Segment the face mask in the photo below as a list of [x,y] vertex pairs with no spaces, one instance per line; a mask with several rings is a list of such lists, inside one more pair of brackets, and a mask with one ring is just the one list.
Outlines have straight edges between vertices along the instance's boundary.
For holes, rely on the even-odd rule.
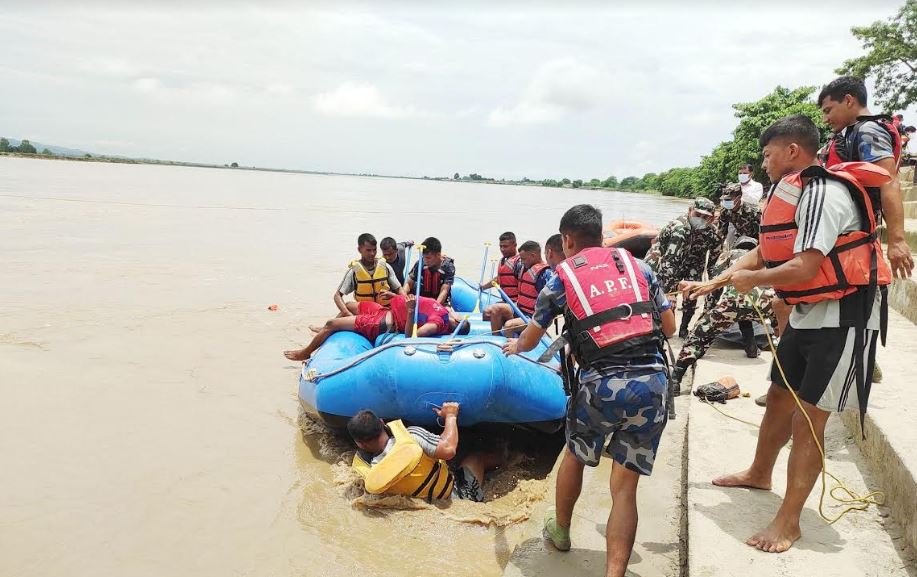
[[725,209],[732,210],[735,206],[735,202],[732,200],[723,200],[722,203],[722,207]]
[[738,180],[741,184],[745,184],[749,182],[750,180],[750,175],[748,174],[741,173],[739,174],[738,175]]
[[704,218],[696,216],[690,216],[688,220],[692,228],[699,230],[706,228],[708,224]]

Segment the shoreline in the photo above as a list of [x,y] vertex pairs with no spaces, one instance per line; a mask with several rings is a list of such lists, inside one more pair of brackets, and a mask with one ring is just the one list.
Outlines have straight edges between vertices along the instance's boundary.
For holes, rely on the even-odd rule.
[[[118,164],[156,165],[231,170],[244,170],[251,171],[330,176],[342,176],[399,179],[476,184],[488,184],[518,186],[529,186],[541,188],[554,188],[562,190],[594,190],[666,197],[659,190],[644,190],[640,191],[588,186],[574,187],[568,184],[558,187],[544,186],[538,181],[526,181],[486,179],[435,177],[424,176],[388,175],[369,173],[349,173],[249,166],[232,166],[207,163],[106,156],[102,155],[87,157],[59,155],[49,155],[38,153],[0,152],[0,158],[5,157],[44,160],[56,160]],[[689,200],[679,196],[670,196],[665,198]]]

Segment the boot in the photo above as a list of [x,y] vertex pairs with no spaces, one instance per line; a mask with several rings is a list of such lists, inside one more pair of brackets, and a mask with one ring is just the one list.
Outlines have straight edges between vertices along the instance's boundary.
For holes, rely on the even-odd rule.
[[693,314],[687,314],[687,312],[683,312],[680,328],[678,335],[680,339],[685,339],[688,337],[689,329],[689,325]]
[[688,367],[677,365],[676,364],[672,370],[669,385],[672,391],[672,396],[679,396],[681,393],[681,382],[686,372]]
[[759,355],[759,350],[755,336],[754,328],[751,321],[739,321],[738,325],[743,338],[744,345],[746,356],[749,358],[757,358]]

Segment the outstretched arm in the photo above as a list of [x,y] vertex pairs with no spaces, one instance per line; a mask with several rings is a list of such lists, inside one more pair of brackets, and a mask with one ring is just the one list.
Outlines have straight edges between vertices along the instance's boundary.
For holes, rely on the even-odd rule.
[[455,457],[459,437],[457,423],[457,415],[459,411],[459,403],[453,402],[445,402],[441,408],[433,408],[434,412],[444,420],[444,431],[440,436],[440,440],[432,457],[439,459],[449,460]]
[[903,203],[899,180],[897,174],[897,167],[893,157],[875,161],[876,165],[888,171],[892,176],[892,180],[881,187],[880,192],[883,217],[886,223],[888,239],[888,248],[887,255],[894,276],[898,278],[910,277],[914,266],[910,248],[905,237]]

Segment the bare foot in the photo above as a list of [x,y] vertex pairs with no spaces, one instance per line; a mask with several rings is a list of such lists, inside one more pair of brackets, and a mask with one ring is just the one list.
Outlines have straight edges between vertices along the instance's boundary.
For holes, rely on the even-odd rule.
[[284,355],[287,359],[295,361],[303,361],[307,360],[310,356],[306,351],[306,349],[301,349],[299,350],[292,350],[284,351]]
[[781,553],[786,551],[792,547],[793,543],[801,537],[801,532],[797,521],[783,521],[779,517],[774,519],[770,525],[747,540],[746,544],[765,552],[774,553]]
[[323,326],[313,325],[309,325],[309,330],[316,334],[320,332],[323,328]]
[[764,490],[771,490],[771,479],[752,475],[749,470],[733,474],[721,476],[713,479],[712,483],[716,486],[723,487],[731,487],[748,488]]

